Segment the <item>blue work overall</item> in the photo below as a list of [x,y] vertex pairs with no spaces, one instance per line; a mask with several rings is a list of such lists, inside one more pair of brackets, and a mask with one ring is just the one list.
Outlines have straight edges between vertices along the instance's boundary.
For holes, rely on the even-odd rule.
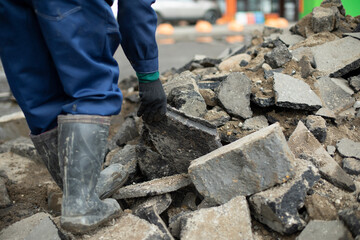
[[154,0],[119,0],[118,23],[114,17],[110,7],[104,0],[0,0],[0,55],[10,87],[13,93],[25,115],[32,134],[36,135],[49,130],[57,126],[57,115],[62,114],[83,114],[109,116],[117,114],[121,111],[122,95],[117,85],[119,76],[118,65],[113,56],[120,43],[127,57],[137,73],[152,73],[158,71],[158,51],[155,39],[156,15],[151,6]]

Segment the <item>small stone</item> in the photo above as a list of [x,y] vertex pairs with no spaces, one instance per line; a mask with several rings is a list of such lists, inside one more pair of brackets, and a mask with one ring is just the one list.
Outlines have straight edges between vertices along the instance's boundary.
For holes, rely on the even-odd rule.
[[196,188],[202,196],[212,201],[220,204],[225,203],[234,197],[240,195],[247,196],[256,193],[280,183],[289,176],[293,175],[292,168],[293,170],[294,159],[292,154],[286,143],[285,138],[278,123],[276,123],[216,150],[193,161],[189,168],[189,173]]
[[356,190],[354,182],[328,153],[321,144],[306,127],[300,120],[295,130],[291,135],[288,142],[290,148],[297,158],[300,158],[311,161],[320,171],[321,176],[336,186],[345,190],[352,192]]
[[244,60],[243,59],[240,63],[240,67],[244,67],[248,65],[250,63],[248,61]]
[[223,110],[219,107],[214,107],[213,109],[209,111],[205,114],[204,119],[215,125],[217,127],[223,126],[223,125],[231,119],[230,115],[229,115]]
[[192,193],[193,192],[188,192],[185,196],[183,200],[181,205],[183,209],[184,208],[185,208],[189,209],[193,211],[197,210],[197,207],[196,202],[197,198],[196,194]]
[[349,139],[345,138],[341,140],[336,144],[337,149],[341,156],[348,158],[355,158],[359,160],[360,160],[360,142],[355,142]]
[[243,61],[250,62],[251,60],[251,56],[247,54],[240,54],[236,55],[227,59],[220,63],[219,67],[220,71],[227,72],[236,72],[241,71],[241,68],[240,63]]
[[360,210],[355,208],[353,209],[346,209],[339,212],[339,216],[340,218],[351,232],[354,237],[356,236],[360,236]]
[[276,47],[270,52],[265,55],[265,61],[273,68],[278,68],[282,67],[285,63],[289,62],[292,58],[292,55],[288,49],[285,44],[284,44],[280,41],[276,41]]
[[9,207],[11,205],[12,201],[11,201],[5,184],[5,180],[4,179],[0,177],[0,209],[3,208]]
[[336,147],[334,146],[328,145],[327,147],[327,151],[329,154],[329,155],[333,157],[335,155]]
[[181,224],[181,230],[180,239],[185,240],[212,239],[225,239],[229,240],[242,239],[251,240],[253,239],[253,235],[251,227],[251,220],[249,208],[245,197],[240,196],[233,199],[222,206],[199,210],[194,212],[183,220]]
[[319,116],[309,115],[306,119],[306,126],[313,135],[317,138],[320,143],[324,143],[326,139],[327,133],[326,121],[321,117]]
[[213,107],[217,105],[216,96],[215,92],[210,89],[199,89],[200,93],[204,99],[207,106]]
[[187,174],[180,174],[176,175],[152,180],[148,182],[139,183],[139,184],[130,185],[120,188],[115,194],[114,192],[113,198],[118,199],[145,197],[159,195],[175,191],[179,189],[187,186],[191,184],[191,181]]
[[312,220],[306,227],[296,239],[297,240],[316,240],[323,239],[332,240],[336,240],[351,239],[351,235],[350,233],[346,228],[341,221],[330,221]]
[[[251,85],[252,85],[251,81],[245,74],[239,73],[233,73],[228,76],[228,78],[222,82],[218,90],[217,95],[218,93],[218,98],[221,104],[229,114],[238,117],[246,119],[252,117],[252,112],[250,106]],[[232,90],[236,89],[236,91]]]
[[245,120],[244,124],[242,125],[242,129],[245,130],[254,130],[256,131],[269,126],[267,119],[265,116],[261,115],[262,116],[258,116]]
[[312,75],[315,71],[311,64],[311,60],[308,56],[304,56],[300,59],[299,64],[299,65],[301,69],[301,76],[302,78],[306,78]]
[[360,75],[350,78],[350,82],[349,80],[351,86],[357,91],[360,91]]
[[244,44],[240,44],[236,47],[231,48],[231,47],[225,49],[218,57],[218,59],[227,59],[233,56],[244,53],[248,47]]
[[337,21],[341,20],[337,18],[335,11],[330,8],[319,7],[315,7],[312,12],[312,28],[315,33],[324,32],[330,32],[334,30],[337,26],[339,24]]
[[52,192],[48,192],[48,207],[52,214],[59,216],[61,213],[62,197],[63,195],[61,191],[50,191]]
[[274,83],[275,99],[275,103],[277,106],[296,109],[310,110],[317,110],[321,108],[322,104],[320,98],[311,90],[310,86],[303,81],[281,73],[274,73]]
[[278,33],[278,34],[282,34],[283,33],[283,29],[274,27],[264,26],[263,31],[263,36],[266,37],[270,36],[270,35]]
[[333,204],[328,201],[325,197],[321,196],[318,194],[312,194],[314,195],[307,196],[305,202],[305,206],[311,220],[324,220],[328,221],[337,219],[337,211]]
[[355,175],[359,175],[360,173],[360,160],[358,160],[354,158],[344,158],[342,164],[343,162],[343,168],[348,174]]

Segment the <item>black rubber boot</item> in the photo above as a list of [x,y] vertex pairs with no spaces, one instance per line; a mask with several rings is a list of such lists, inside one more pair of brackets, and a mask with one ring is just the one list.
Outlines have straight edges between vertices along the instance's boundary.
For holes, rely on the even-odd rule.
[[[58,132],[57,128],[49,131],[38,135],[29,135],[44,164],[47,168],[50,174],[54,180],[61,190],[63,189],[62,173],[63,163],[59,162],[58,153]],[[109,197],[123,185],[126,181],[128,177],[128,173],[126,172],[121,164],[111,164],[111,165],[102,171],[101,171],[96,188],[96,192],[101,199]]]
[[121,210],[119,205],[115,199],[108,199],[101,201],[95,191],[101,168],[102,161],[104,158],[110,122],[110,117],[82,115],[67,115],[58,117],[59,131],[58,147],[59,158],[63,160],[64,164],[62,213],[60,221],[61,225],[64,229],[74,233],[84,233],[92,230],[96,228],[101,224],[117,216]]

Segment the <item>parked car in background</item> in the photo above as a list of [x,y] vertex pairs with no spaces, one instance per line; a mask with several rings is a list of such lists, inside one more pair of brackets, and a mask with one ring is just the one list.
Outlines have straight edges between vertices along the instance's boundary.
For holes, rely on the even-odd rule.
[[179,21],[184,20],[191,22],[195,22],[198,20],[205,20],[211,23],[215,23],[217,19],[221,16],[221,13],[218,5],[215,0],[157,0],[152,6],[157,14],[158,18],[158,23]]

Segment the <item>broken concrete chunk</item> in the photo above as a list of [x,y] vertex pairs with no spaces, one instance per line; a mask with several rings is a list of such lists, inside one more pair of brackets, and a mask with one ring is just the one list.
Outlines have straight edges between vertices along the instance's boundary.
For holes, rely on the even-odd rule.
[[192,162],[189,168],[189,173],[194,184],[200,194],[212,201],[220,204],[225,203],[234,197],[240,195],[247,196],[262,191],[286,180],[288,176],[293,176],[293,167],[294,157],[287,145],[285,138],[278,123],[270,126],[227,145],[197,159]]
[[12,203],[8,194],[7,187],[6,189],[5,181],[4,179],[0,177],[0,209],[3,208],[5,208],[11,205]]
[[355,99],[352,96],[354,93],[352,89],[348,87],[346,80],[342,79],[338,79],[326,77],[321,77],[323,78],[318,79],[314,86],[319,90],[322,101],[324,107],[338,113],[350,107],[355,103]]
[[105,164],[106,166],[110,166],[112,164],[121,164],[124,169],[124,172],[126,172],[131,176],[135,174],[136,172],[137,160],[136,145],[126,145],[123,149],[119,148],[115,149],[111,152],[110,152],[106,158],[106,162]]
[[281,73],[274,73],[274,83],[275,99],[275,103],[277,106],[295,109],[311,110],[317,110],[321,108],[322,104],[320,98],[311,90],[310,86],[303,81]]
[[186,173],[191,161],[220,147],[221,145],[217,131],[215,126],[204,120],[199,118],[190,117],[183,113],[173,108],[168,108],[166,118],[157,124],[147,124],[146,127],[149,131],[151,141],[155,148],[169,164],[176,169],[178,173]]
[[57,240],[64,239],[60,231],[52,221],[50,215],[45,213],[38,213],[15,223],[0,232],[0,239],[25,240],[23,239],[40,240],[47,240],[52,239]]
[[297,159],[297,167],[295,168],[296,174],[295,178],[286,183],[251,196],[249,200],[253,215],[256,219],[269,227],[273,230],[283,234],[291,234],[303,229],[306,225],[306,223],[300,216],[298,212],[303,205],[308,190],[321,178],[316,167],[303,160]]
[[176,172],[176,169],[175,169],[171,166],[169,162],[164,159],[163,159],[161,155],[153,151],[149,148],[145,146],[137,146],[136,150],[138,159],[138,164],[141,172],[147,179],[148,180],[152,180],[154,179],[172,175]]
[[343,36],[349,36],[360,40],[360,32],[355,32],[351,33],[344,33]]
[[268,26],[264,26],[263,31],[263,36],[266,37],[267,37],[273,34],[282,34],[284,30],[280,28],[272,27]]
[[305,206],[311,220],[323,220],[328,221],[337,219],[337,211],[333,204],[328,201],[325,197],[318,194],[314,194],[306,197],[305,204]]
[[217,127],[224,125],[227,122],[232,118],[223,110],[219,107],[217,107],[219,106],[215,107],[211,110],[210,110],[205,114],[204,119],[208,121],[212,124],[213,124]]
[[224,60],[231,57],[245,52],[248,47],[244,44],[239,44],[237,47],[231,48],[230,47],[224,50],[218,57],[219,59],[223,59]]
[[343,162],[343,168],[348,174],[355,175],[359,175],[360,173],[360,160],[358,160],[354,158],[344,158],[342,164]]
[[326,148],[327,151],[332,158],[335,154],[336,148],[335,146],[328,145]]
[[360,142],[356,142],[346,138],[345,138],[341,140],[336,144],[337,149],[342,156],[344,157],[351,158],[355,158],[359,160],[360,160]]
[[334,11],[330,8],[319,7],[315,7],[312,12],[312,28],[315,33],[324,32],[330,32],[334,30],[337,26],[337,20],[338,22],[337,16],[335,11]]
[[113,196],[113,198],[118,199],[135,198],[142,197],[159,195],[175,191],[179,189],[187,186],[191,184],[191,180],[187,174],[180,174],[176,175],[152,180],[148,182],[139,183],[139,184],[130,185],[120,188]]
[[164,235],[156,225],[152,224],[147,221],[136,216],[131,214],[126,214],[119,218],[121,219],[116,220],[114,224],[108,227],[103,228],[87,239],[91,240],[108,239],[118,239],[155,240],[164,240]]
[[125,119],[120,128],[115,135],[108,144],[108,148],[110,151],[118,147],[118,146],[122,146],[126,144],[128,142],[140,136],[139,133],[137,123],[137,118],[130,116]]
[[352,86],[355,90],[356,91],[360,91],[360,75],[358,76],[357,76],[350,78],[349,83],[350,81],[351,88]]
[[193,212],[188,210],[184,211],[182,208],[180,211],[178,209],[175,214],[171,211],[168,211],[169,219],[169,229],[172,235],[173,236],[178,239],[180,239],[181,226],[181,222],[185,220],[183,219],[190,218],[188,217],[192,216]]
[[279,68],[281,67],[292,59],[292,55],[288,49],[285,44],[284,44],[280,41],[276,41],[276,46],[272,51],[268,53],[264,56],[266,63],[267,63],[273,68]]
[[309,115],[306,119],[306,126],[309,130],[317,139],[320,143],[324,143],[326,139],[327,133],[326,121],[321,117],[319,116]]
[[154,211],[160,215],[161,214],[166,210],[167,210],[171,203],[172,203],[172,199],[170,194],[162,194],[164,195],[155,196],[150,198],[146,200],[140,204],[132,208],[133,213],[138,216],[137,212],[141,211],[141,209],[145,209],[150,207],[154,207]]
[[221,206],[206,209],[202,209],[192,213],[188,218],[184,218],[181,225],[181,239],[186,240],[211,239],[219,239],[236,240],[234,239],[252,240],[253,236],[251,228],[251,221],[250,212],[247,204],[246,197],[240,196],[233,199],[227,203]]
[[335,240],[352,239],[350,232],[348,231],[341,221],[330,221],[312,220],[306,227],[296,239],[297,240],[317,240],[322,239],[331,240]]
[[30,139],[30,138],[21,137],[12,142],[13,143],[11,147],[10,151],[21,156],[28,158],[38,163],[41,163],[42,165],[42,161],[34,146],[34,145]]
[[335,115],[334,111],[331,110],[327,108],[322,107],[324,108],[319,109],[316,113],[316,115],[326,118],[332,119],[336,119],[336,115]]
[[204,99],[207,106],[214,107],[217,105],[216,96],[215,92],[213,90],[209,89],[200,89],[200,93]]
[[313,47],[311,51],[313,52],[315,60],[317,64],[317,70],[324,73],[325,76],[336,77],[334,78],[343,76],[348,73],[359,68],[360,66],[360,47],[353,47],[356,46],[360,46],[360,40],[350,37],[346,37],[341,39],[325,43],[325,44]]
[[284,34],[281,34],[279,37],[279,38],[286,46],[290,47],[304,40],[305,39],[301,36],[288,33]]
[[251,60],[251,56],[247,54],[238,54],[227,59],[220,63],[219,68],[221,71],[226,72],[236,72],[241,71],[242,67],[241,68],[240,63],[243,61],[250,62]]
[[360,210],[355,208],[353,209],[346,209],[339,212],[339,215],[340,219],[350,231],[354,237],[359,236],[360,236]]
[[338,187],[351,192],[355,191],[356,189],[354,182],[328,153],[313,135],[300,120],[295,130],[289,138],[288,143],[290,148],[297,158],[299,158],[311,161],[319,170],[322,177]]
[[309,56],[304,56],[300,59],[299,64],[301,71],[301,77],[305,79],[310,76],[315,72],[315,70],[312,65],[311,62],[311,58],[310,60]]
[[197,90],[186,90],[179,88],[173,88],[168,97],[169,101],[171,105],[187,114],[191,116],[198,117],[202,117],[206,112],[206,103],[204,99],[197,88]]
[[244,124],[242,125],[242,129],[247,130],[256,130],[256,131],[269,126],[267,119],[265,116],[261,115],[262,116],[258,116],[245,120]]
[[[232,115],[242,118],[246,119],[252,117],[252,112],[250,106],[250,102],[251,88],[252,84],[250,79],[244,74],[240,73],[231,73],[227,78],[227,79],[223,81],[219,87],[218,92],[218,99],[227,112]],[[236,89],[236,91],[233,90]]]

